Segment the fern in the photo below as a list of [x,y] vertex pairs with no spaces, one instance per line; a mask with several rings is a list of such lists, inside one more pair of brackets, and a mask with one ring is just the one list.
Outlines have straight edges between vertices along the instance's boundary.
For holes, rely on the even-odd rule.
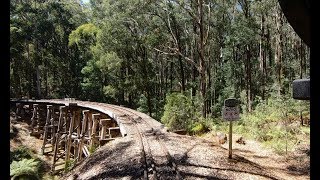
[[69,160],[66,162],[65,169],[64,167],[65,172],[67,172],[71,171],[74,166],[75,166],[76,162],[75,160]]
[[39,179],[38,172],[39,162],[34,159],[24,159],[20,161],[13,161],[10,165],[10,176],[13,176],[13,179],[20,178],[18,177],[23,177],[27,176],[33,179]]
[[26,147],[22,146],[19,147],[15,150],[11,152],[10,150],[10,164],[13,161],[19,161],[23,159],[29,159],[33,158],[32,155],[31,151]]

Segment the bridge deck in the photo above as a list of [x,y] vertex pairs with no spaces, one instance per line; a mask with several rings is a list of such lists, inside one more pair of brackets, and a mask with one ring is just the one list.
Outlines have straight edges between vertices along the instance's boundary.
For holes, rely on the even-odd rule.
[[[11,103],[16,103],[35,104],[39,104],[67,106],[74,106],[78,107],[97,111],[106,114],[115,120],[118,124],[119,125],[122,136],[133,135],[137,134],[138,132],[137,131],[133,131],[130,125],[133,123],[126,118],[123,117],[136,115],[137,116],[143,117],[144,122],[145,121],[152,126],[155,130],[160,131],[164,133],[166,132],[166,130],[163,124],[159,122],[147,115],[129,108],[119,106],[110,104],[85,101],[72,100],[72,101],[61,99],[53,99],[29,100],[31,99],[23,100],[17,100],[13,99],[12,98]],[[151,129],[149,128],[145,129],[144,130],[142,126],[142,131],[148,131]]]

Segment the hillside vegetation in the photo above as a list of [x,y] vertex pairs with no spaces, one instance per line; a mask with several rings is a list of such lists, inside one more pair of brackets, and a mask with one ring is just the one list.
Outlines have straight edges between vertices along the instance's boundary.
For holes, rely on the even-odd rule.
[[[52,1],[34,0],[10,0],[10,98],[45,99],[70,98],[121,105],[139,110],[164,123],[171,131],[184,130],[191,135],[203,136],[207,133],[228,132],[228,123],[222,119],[221,112],[225,99],[233,97],[240,101],[241,119],[234,123],[234,132],[246,138],[260,141],[280,154],[285,154],[302,144],[309,144],[310,131],[309,126],[309,101],[292,100],[292,80],[310,77],[310,49],[298,36],[287,21],[277,0],[164,0],[91,0],[87,3],[77,0],[73,1],[67,0]],[[33,162],[23,160],[23,163],[35,166]]]

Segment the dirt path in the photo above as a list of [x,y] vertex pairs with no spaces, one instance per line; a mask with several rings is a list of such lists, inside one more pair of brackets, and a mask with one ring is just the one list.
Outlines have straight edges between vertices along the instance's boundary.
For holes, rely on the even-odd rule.
[[[264,148],[260,143],[251,140],[247,140],[245,145],[233,142],[233,159],[228,159],[228,142],[222,145],[218,145],[210,135],[201,138],[174,134],[174,133],[159,134],[159,137],[176,163],[177,169],[183,179],[289,179],[310,179],[309,168],[310,156],[308,156],[308,149],[297,151],[286,158],[272,152],[272,150]],[[111,142],[102,147],[81,163],[77,165],[74,169],[60,179],[139,179],[143,177],[143,162],[141,162],[141,156],[138,145],[137,140],[131,136],[128,136]],[[28,130],[28,124],[20,122],[12,125],[18,130],[16,137],[10,140],[10,149],[12,150],[21,145],[28,147],[40,158],[51,164],[50,157],[42,156],[41,153],[42,140],[29,135]],[[175,179],[175,175],[169,170],[167,162],[156,161],[154,165],[156,170],[158,179]],[[162,159],[163,153],[157,153],[157,146],[151,147],[151,151],[155,159]],[[147,138],[155,140],[151,134]],[[239,137],[235,134],[233,140],[235,140]]]
[[[258,142],[246,140],[246,145],[234,144],[234,152],[233,159],[228,159],[228,154],[227,143],[221,146],[210,140],[194,137],[179,135],[171,133],[161,136],[169,152],[173,156],[179,171],[183,179],[289,179],[310,179],[309,171],[299,171],[288,168],[295,165],[293,162],[271,152],[271,150],[264,149]],[[79,165],[71,172],[65,176],[68,179],[117,179],[121,178],[128,179],[134,179],[141,178],[143,163],[139,161],[139,152],[134,139],[127,137],[118,140],[106,145]],[[175,175],[168,173],[166,164],[156,164],[156,168],[157,172],[162,172],[161,177],[159,174],[158,179],[175,179]],[[309,157],[305,156],[306,160]]]

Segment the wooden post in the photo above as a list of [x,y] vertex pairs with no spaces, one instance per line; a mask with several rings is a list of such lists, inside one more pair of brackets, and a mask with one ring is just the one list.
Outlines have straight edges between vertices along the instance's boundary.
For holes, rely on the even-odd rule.
[[[52,109],[52,105],[47,105],[47,113],[46,122],[44,128],[43,144],[41,150],[42,154],[44,154],[45,146],[47,142],[48,136],[49,127],[51,123],[50,123],[52,112],[51,114]],[[49,135],[52,137],[50,138],[52,138],[54,134]]]
[[105,119],[101,119],[100,122],[101,126],[102,126],[101,130],[101,134],[100,139],[101,140],[105,139],[106,132],[107,126],[106,128],[107,122],[109,120]]
[[54,150],[54,146],[56,141],[56,137],[55,135],[57,131],[56,129],[57,123],[56,119],[57,120],[56,116],[57,118],[57,115],[55,111],[55,109],[53,106],[52,111],[52,117],[51,122],[52,130],[51,128],[52,140],[51,142],[52,146],[52,151]]
[[82,111],[83,117],[82,126],[80,138],[78,153],[78,161],[81,161],[82,159],[83,143],[85,136],[86,131],[87,133],[86,127],[87,129],[88,117],[88,113],[91,111],[87,110],[83,110],[85,111]]
[[232,125],[234,120],[236,120],[240,119],[239,114],[239,109],[238,107],[239,101],[234,98],[229,98],[224,101],[224,105],[222,110],[222,114],[223,118],[224,119],[229,121],[229,155],[229,159],[232,159]]
[[114,127],[112,126],[113,124],[113,123],[111,119],[100,119],[100,123],[102,127],[101,129],[101,133],[100,140],[106,139],[105,138],[107,131],[108,127]]
[[90,111],[87,113],[88,121],[88,131],[87,131],[89,139],[91,140],[92,127],[93,123],[92,114]]
[[76,116],[75,114],[76,119],[75,120],[75,124],[77,136],[78,139],[80,139],[81,129],[82,128],[80,116],[81,111],[78,109],[76,111]]
[[232,159],[232,125],[233,121],[230,121],[229,126],[229,159]]
[[96,131],[99,120],[99,118],[100,114],[92,114],[92,118],[93,122],[92,127],[91,139],[90,146],[92,147],[94,144],[96,140]]
[[64,120],[63,124],[65,125],[64,128],[64,132],[67,133],[68,133],[70,125],[70,108],[66,108],[65,111],[65,116],[63,120]]
[[73,109],[71,109],[72,116],[70,121],[69,132],[67,137],[66,150],[65,165],[66,166],[70,158],[71,142],[72,135],[73,131],[73,128],[75,120],[76,111]]
[[71,136],[72,143],[71,143],[74,147],[73,156],[74,154],[74,159],[77,159],[78,155],[78,149],[80,138],[81,123],[80,116],[80,110],[78,109],[73,110],[75,111],[75,117],[74,124],[75,122],[74,129],[72,131],[72,135],[75,130],[76,132],[76,137],[72,138],[74,137]]
[[19,118],[18,119],[19,115],[21,115],[22,104],[20,103],[16,103],[16,109],[15,120],[16,120],[20,119]]
[[38,117],[37,130],[39,133],[43,133],[45,124],[46,124],[47,108],[47,106],[43,104],[39,104],[38,109]]
[[36,122],[38,118],[38,104],[33,104],[33,115],[31,119],[31,123],[32,133],[34,129],[34,127],[36,124]]
[[51,168],[51,172],[54,173],[55,169],[55,164],[57,160],[57,154],[59,150],[60,137],[62,132],[61,132],[63,127],[62,126],[63,122],[64,124],[64,114],[65,106],[60,106],[59,110],[60,110],[58,125],[56,134],[55,135],[55,141],[53,155],[53,160],[52,160],[53,162]]

